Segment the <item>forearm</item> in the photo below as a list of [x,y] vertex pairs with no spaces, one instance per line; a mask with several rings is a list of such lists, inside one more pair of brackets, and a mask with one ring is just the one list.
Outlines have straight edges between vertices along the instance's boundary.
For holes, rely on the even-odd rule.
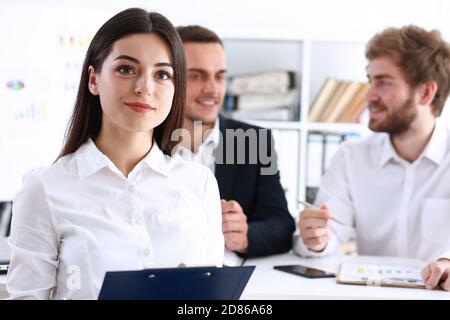
[[295,225],[290,215],[286,218],[282,217],[273,217],[270,219],[249,222],[248,239],[249,244],[247,253],[244,255],[247,257],[254,257],[287,252],[292,249],[292,235],[295,229]]

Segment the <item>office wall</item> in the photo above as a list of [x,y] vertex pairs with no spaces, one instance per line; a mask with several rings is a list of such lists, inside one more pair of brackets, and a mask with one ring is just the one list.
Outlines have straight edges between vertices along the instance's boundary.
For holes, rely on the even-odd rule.
[[429,28],[440,28],[448,39],[450,34],[450,4],[443,0],[386,0],[368,1],[346,0],[337,1],[327,0],[303,1],[281,0],[274,1],[260,0],[233,0],[213,1],[207,0],[97,1],[75,0],[63,1],[47,0],[35,1],[2,0],[0,4],[0,201],[11,199],[20,187],[22,174],[27,168],[50,164],[56,157],[61,147],[64,132],[75,98],[83,56],[90,39],[101,24],[112,15],[122,9],[132,6],[138,6],[164,13],[175,25],[200,24],[216,30],[222,37],[241,38],[304,39],[350,41],[365,41],[375,32],[387,27],[413,23]]

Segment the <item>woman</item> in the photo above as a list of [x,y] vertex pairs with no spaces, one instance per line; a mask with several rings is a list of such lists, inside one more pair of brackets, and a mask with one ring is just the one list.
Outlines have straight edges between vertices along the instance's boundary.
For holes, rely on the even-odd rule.
[[101,27],[91,42],[86,55],[76,102],[63,149],[58,160],[49,168],[26,178],[23,187],[14,201],[12,228],[9,241],[12,255],[8,279],[8,290],[11,298],[97,299],[106,271],[167,267],[205,265],[222,266],[224,244],[221,229],[221,212],[218,188],[214,177],[207,168],[169,156],[177,142],[170,141],[171,133],[181,126],[185,96],[185,63],[182,45],[174,28],[164,16],[139,9],[128,9],[114,16]]

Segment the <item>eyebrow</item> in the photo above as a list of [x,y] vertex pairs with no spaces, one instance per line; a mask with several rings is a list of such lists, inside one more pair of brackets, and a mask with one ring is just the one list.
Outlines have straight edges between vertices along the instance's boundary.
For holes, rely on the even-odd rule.
[[[123,59],[131,61],[137,64],[140,64],[140,61],[137,59],[131,56],[127,55],[120,55],[114,59],[114,61],[116,60]],[[160,62],[153,65],[156,67],[160,67],[165,66],[169,67],[173,69],[174,68],[172,64],[167,62]]]
[[[186,71],[191,72],[207,73],[207,71],[203,69],[197,68],[191,68]],[[218,73],[226,73],[227,71],[226,69],[222,69],[217,72],[216,71],[216,75]]]
[[370,78],[379,80],[388,79],[394,79],[394,77],[388,74],[382,74],[376,75],[372,77],[369,76],[369,74],[367,74],[367,78],[370,79]]

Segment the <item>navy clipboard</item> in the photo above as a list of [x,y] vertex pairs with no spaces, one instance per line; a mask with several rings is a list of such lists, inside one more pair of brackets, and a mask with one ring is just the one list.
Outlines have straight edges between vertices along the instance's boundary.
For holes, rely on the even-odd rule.
[[235,300],[239,299],[250,277],[254,270],[255,266],[244,266],[242,267],[222,267],[224,268],[210,267],[168,268],[158,269],[149,269],[138,271],[127,271],[107,272],[98,298],[100,300]]

